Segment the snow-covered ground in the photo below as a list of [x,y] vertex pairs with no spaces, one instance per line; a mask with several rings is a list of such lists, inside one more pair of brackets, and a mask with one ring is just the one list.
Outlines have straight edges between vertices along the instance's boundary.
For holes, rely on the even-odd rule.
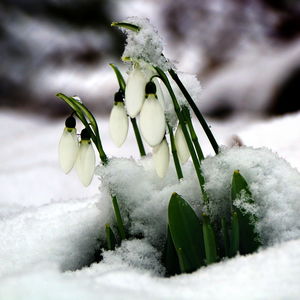
[[[31,115],[26,115],[3,109],[0,113],[1,137],[0,187],[2,192],[0,199],[0,230],[1,234],[0,249],[0,300],[24,299],[200,299],[298,299],[300,292],[300,239],[274,245],[255,254],[236,258],[201,269],[192,274],[178,276],[168,279],[157,277],[159,270],[150,268],[158,258],[157,253],[141,240],[124,243],[118,253],[105,253],[104,262],[80,269],[92,261],[96,238],[102,234],[101,229],[112,217],[110,203],[102,199],[98,178],[94,178],[92,184],[87,188],[82,187],[73,171],[67,176],[60,171],[57,160],[57,145],[64,126],[64,120],[47,120]],[[294,167],[300,171],[300,133],[297,129],[300,121],[300,113],[270,120],[262,120],[245,115],[241,115],[227,122],[209,122],[220,144],[231,144],[232,135],[238,135],[244,144],[248,146],[260,147],[264,146],[276,152]],[[108,121],[102,118],[99,122],[105,151],[111,156],[138,157],[138,150],[131,132],[124,146],[119,149],[113,146],[108,135]],[[213,154],[204,136],[200,134],[200,140],[206,154]]]

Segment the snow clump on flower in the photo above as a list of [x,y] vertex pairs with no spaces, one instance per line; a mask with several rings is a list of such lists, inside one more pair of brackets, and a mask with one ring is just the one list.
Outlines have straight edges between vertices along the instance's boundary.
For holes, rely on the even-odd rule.
[[165,71],[173,67],[172,63],[162,55],[163,51],[163,43],[162,39],[154,27],[147,18],[130,17],[123,21],[126,23],[130,23],[141,28],[138,32],[130,30],[125,28],[120,28],[125,32],[127,36],[126,41],[126,45],[122,57],[125,58],[129,58],[134,61],[138,61],[142,66],[143,62],[144,62],[160,68]]

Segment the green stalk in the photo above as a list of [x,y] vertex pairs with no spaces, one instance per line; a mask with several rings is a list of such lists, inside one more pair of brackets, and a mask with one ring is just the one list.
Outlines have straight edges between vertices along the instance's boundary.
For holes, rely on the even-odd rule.
[[173,133],[173,130],[171,126],[167,123],[169,133],[170,137],[171,149],[173,156],[174,163],[176,170],[178,178],[178,180],[182,179],[183,177],[183,175],[179,160],[177,153],[176,144],[175,146],[175,141]]
[[[146,156],[146,154],[142,139],[140,134],[136,120],[136,118],[130,118],[134,132],[138,146],[140,154],[141,157]],[[114,71],[118,81],[120,90],[125,94],[126,83],[121,73],[117,67],[113,64],[110,64],[110,65]]]
[[125,227],[124,226],[123,221],[121,216],[119,207],[118,202],[116,196],[113,196],[112,194],[112,201],[114,209],[116,219],[119,232],[121,239],[122,240],[126,239]]
[[229,247],[228,232],[228,228],[227,223],[225,218],[223,217],[221,220],[221,233],[224,246],[224,255],[225,257],[229,257]]
[[106,224],[105,227],[106,237],[107,245],[107,249],[110,250],[114,250],[116,245],[116,239],[112,230],[113,229],[111,229],[109,224]]
[[208,216],[203,214],[203,234],[205,250],[206,258],[206,264],[210,264],[216,262],[217,260],[217,248],[216,246],[215,235]]
[[125,92],[126,84],[124,79],[121,73],[117,67],[112,63],[108,64],[111,66],[114,71],[117,78],[120,89],[124,92]]
[[181,112],[180,107],[178,103],[175,95],[172,89],[168,79],[166,75],[164,73],[160,68],[156,67],[156,69],[161,79],[164,83],[168,90],[172,99],[174,107],[176,113],[184,135],[186,141],[191,155],[194,166],[198,179],[201,191],[202,191],[203,199],[204,203],[207,205],[209,201],[208,196],[206,192],[204,187],[205,181],[200,168],[200,164],[192,142],[185,123],[184,118]]
[[240,245],[239,236],[239,223],[238,216],[236,212],[233,212],[232,216],[231,225],[230,251],[230,257],[233,257],[238,253],[239,249],[239,243]]
[[176,73],[173,69],[169,69],[169,73],[180,89],[186,99],[191,107],[200,123],[208,138],[216,154],[218,154],[219,150],[219,147],[210,129],[203,116],[196,105],[192,98],[184,86]]
[[189,110],[185,105],[182,109],[182,110],[184,117],[189,129],[191,137],[197,153],[199,161],[201,162],[204,158],[204,156],[201,147],[199,143],[198,138],[194,129],[189,111]]
[[142,139],[140,134],[136,120],[136,118],[130,118],[135,135],[138,146],[140,153],[141,157],[146,156],[146,154]]

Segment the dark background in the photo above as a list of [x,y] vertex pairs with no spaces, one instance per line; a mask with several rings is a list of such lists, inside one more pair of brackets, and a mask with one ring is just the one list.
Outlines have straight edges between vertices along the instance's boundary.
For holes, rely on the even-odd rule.
[[224,118],[241,111],[263,114],[267,116],[278,115],[299,110],[300,106],[300,0],[205,0],[141,1],[76,0],[71,1],[39,0],[0,0],[0,109],[6,108],[27,111],[51,117],[56,117],[65,114],[67,109],[55,96],[58,91],[73,95],[80,95],[96,113],[105,114],[109,111],[117,84],[107,63],[112,62],[122,65],[119,61],[123,49],[124,37],[117,29],[109,27],[112,21],[120,20],[132,15],[148,17],[165,39],[167,55],[178,62],[178,68],[183,71],[196,73],[204,87],[202,106],[204,112],[213,117]]

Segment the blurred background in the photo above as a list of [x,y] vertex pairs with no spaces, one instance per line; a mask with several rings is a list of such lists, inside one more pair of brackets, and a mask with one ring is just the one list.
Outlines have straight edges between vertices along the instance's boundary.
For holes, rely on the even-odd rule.
[[196,74],[204,87],[200,107],[205,114],[213,118],[227,118],[238,113],[249,113],[267,117],[297,111],[300,107],[299,93],[300,79],[300,0],[188,0],[129,0],[125,1],[109,0],[0,0],[0,108],[35,113],[40,116],[59,117],[66,114],[68,108],[54,96],[58,92],[80,96],[93,110],[100,114],[107,114],[112,104],[113,95],[117,88],[117,83],[108,63],[112,62],[121,66],[120,57],[123,50],[124,36],[115,28],[110,27],[111,22],[135,15],[149,18],[159,31],[165,42],[165,55],[177,62],[178,70]]

